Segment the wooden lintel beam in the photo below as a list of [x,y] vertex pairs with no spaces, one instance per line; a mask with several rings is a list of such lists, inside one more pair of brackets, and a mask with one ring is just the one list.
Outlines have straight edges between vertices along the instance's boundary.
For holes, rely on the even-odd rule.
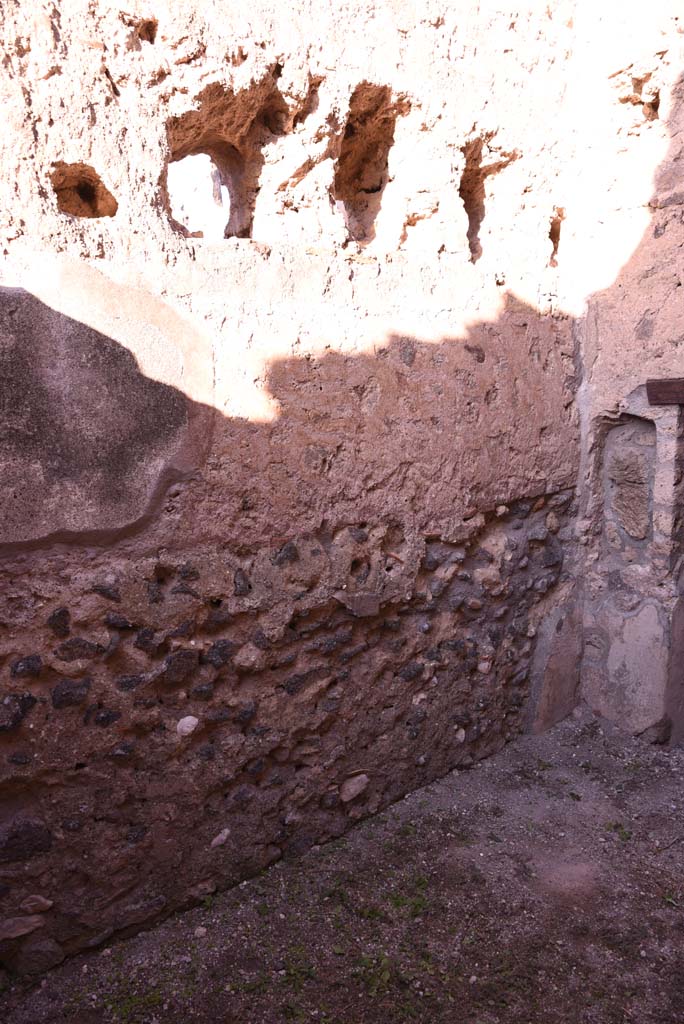
[[670,379],[652,379],[646,381],[646,391],[649,404],[658,406],[663,405],[684,405],[684,378],[672,378]]

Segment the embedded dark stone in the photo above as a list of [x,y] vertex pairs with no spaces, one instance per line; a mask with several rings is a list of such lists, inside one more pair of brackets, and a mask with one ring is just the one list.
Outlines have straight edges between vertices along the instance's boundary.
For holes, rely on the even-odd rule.
[[242,725],[246,725],[253,720],[257,712],[257,707],[256,703],[252,701],[242,706],[236,714],[235,719],[236,722]]
[[37,703],[37,699],[33,695],[28,693],[20,694],[9,694],[0,700],[0,733],[5,732],[10,732],[19,727],[21,723],[33,706]]
[[142,841],[148,833],[148,828],[143,825],[135,825],[137,826],[132,826],[127,830],[126,841],[130,844],[134,845]]
[[344,644],[350,643],[353,638],[353,630],[350,628],[334,635],[322,637],[317,640],[313,641],[304,648],[308,652],[318,651],[324,654],[331,653]]
[[271,644],[262,629],[257,629],[251,637],[252,642],[259,650],[265,651],[269,649]]
[[369,536],[366,530],[362,528],[353,526],[349,528],[349,532],[353,539],[358,543],[363,543],[368,540]]
[[202,746],[197,749],[197,754],[202,760],[209,761],[214,760],[216,755],[215,750],[212,744],[209,743]]
[[91,688],[92,680],[88,677],[78,680],[63,679],[53,689],[51,693],[52,704],[55,709],[61,709],[80,705],[86,698]]
[[200,577],[200,573],[197,568],[190,563],[186,563],[178,568],[178,574],[181,579],[188,581],[197,581]]
[[121,760],[126,759],[134,753],[135,748],[133,743],[127,741],[122,743],[112,751],[111,756]]
[[423,671],[423,667],[422,663],[415,661],[410,661],[400,670],[398,674],[401,679],[405,681],[411,681],[421,676]]
[[190,619],[185,621],[168,633],[168,638],[187,638],[192,636],[195,631],[195,625],[194,620]]
[[165,682],[169,685],[176,685],[184,682],[197,669],[199,660],[199,655],[197,651],[186,649],[180,649],[169,654],[166,658],[164,664],[163,677]]
[[288,695],[293,696],[300,692],[304,686],[312,677],[316,675],[318,670],[315,669],[304,672],[295,674],[289,677],[282,685],[282,687]]
[[116,603],[121,602],[121,597],[119,589],[115,585],[97,584],[92,587],[93,592],[103,597]]
[[550,542],[543,552],[541,561],[543,567],[548,567],[561,566],[563,561],[563,552],[560,543],[554,538],[550,538]]
[[279,549],[272,560],[273,564],[280,567],[288,564],[292,564],[299,561],[299,552],[297,546],[293,541],[289,541]]
[[27,817],[18,817],[8,823],[0,826],[0,863],[13,863],[27,860],[38,854],[48,852],[52,846],[52,834],[42,821]]
[[533,502],[528,500],[519,500],[510,503],[509,508],[510,514],[519,520],[528,516],[533,506]]
[[156,581],[151,581],[147,583],[147,590],[148,602],[151,604],[163,603],[164,599],[163,591],[161,585]]
[[289,666],[293,664],[297,661],[297,650],[281,653],[274,657],[269,658],[268,667],[272,669]]
[[196,687],[191,691],[191,695],[197,699],[202,700],[211,700],[214,694],[214,686],[210,683],[204,683]]
[[115,685],[117,689],[123,692],[128,692],[137,688],[146,681],[146,676],[142,674],[119,675],[115,680]]
[[251,591],[252,587],[250,582],[247,576],[242,569],[237,569],[234,575],[234,592],[235,596],[246,596]]
[[425,721],[428,716],[427,710],[423,708],[417,708],[406,721],[406,726],[416,726]]
[[200,594],[195,589],[184,583],[180,583],[172,588],[171,593],[175,595],[177,594],[190,596],[196,599],[201,599]]
[[240,786],[234,794],[233,797],[233,801],[234,805],[241,809],[245,809],[252,801],[255,794],[252,787],[244,786]]
[[476,344],[474,345],[465,344],[463,348],[472,355],[476,362],[481,364],[485,362],[485,353],[482,347]]
[[445,591],[449,584],[448,578],[432,577],[429,581],[428,586],[430,593],[435,597],[439,597]]
[[50,629],[57,638],[62,639],[66,638],[69,634],[70,630],[70,613],[66,607],[60,607],[51,613],[47,620],[47,624]]
[[115,654],[119,647],[121,642],[121,638],[119,632],[110,634],[110,639],[104,654],[104,660],[107,661]]
[[122,717],[121,712],[108,709],[102,709],[95,714],[94,718],[94,722],[98,727],[107,728]]
[[332,809],[338,806],[340,802],[339,792],[335,791],[330,791],[323,795],[320,802],[322,807],[326,809]]
[[231,660],[233,655],[238,648],[238,645],[228,640],[219,640],[211,644],[211,645],[206,651],[202,652],[200,659],[201,662],[210,664],[215,667],[219,668],[225,665]]
[[39,676],[42,669],[42,660],[40,656],[35,654],[26,656],[12,663],[10,669],[10,673],[13,678],[35,678]]
[[227,608],[217,606],[210,609],[205,622],[205,630],[210,633],[214,633],[219,631],[225,627],[231,620],[232,616]]
[[108,612],[105,616],[105,625],[111,628],[124,631],[135,629],[135,625],[128,619],[124,616],[113,612]]
[[231,713],[229,709],[224,707],[210,709],[204,717],[207,722],[213,724],[220,724],[231,720]]
[[168,643],[164,637],[156,637],[155,631],[149,627],[145,627],[138,632],[134,641],[134,646],[139,649],[152,656],[158,655],[164,652],[168,647]]
[[68,832],[76,833],[82,830],[83,824],[80,820],[76,819],[64,819],[61,823],[63,829]]
[[104,648],[99,644],[97,644],[80,637],[73,637],[63,643],[56,649],[55,654],[60,660],[68,662],[84,659],[89,659],[104,653]]
[[30,763],[33,757],[28,753],[19,751],[11,754],[7,759],[9,763],[19,766],[24,766]]

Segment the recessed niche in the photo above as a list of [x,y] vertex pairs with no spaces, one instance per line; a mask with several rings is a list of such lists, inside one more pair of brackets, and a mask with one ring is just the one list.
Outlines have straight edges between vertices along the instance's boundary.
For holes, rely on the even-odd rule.
[[57,161],[53,166],[50,178],[57,200],[57,204],[60,211],[71,216],[87,218],[114,217],[118,208],[117,200],[106,187],[93,167],[84,163],[69,164]]
[[[170,158],[167,170],[167,190],[171,199],[170,184],[177,172],[187,183],[192,171],[174,172],[174,164],[185,163],[186,158],[200,156],[208,158],[213,166],[212,188],[219,188],[222,198],[222,209],[228,213],[223,236],[250,238],[259,188],[259,180],[264,162],[263,149],[281,136],[292,130],[292,117],[276,83],[283,69],[278,64],[262,80],[235,94],[216,83],[207,86],[197,98],[195,108],[169,120],[167,124]],[[183,224],[171,210],[173,221]],[[206,187],[204,203],[209,202]]]
[[397,117],[408,113],[409,105],[406,99],[400,98],[393,101],[390,87],[363,82],[353,92],[335,171],[333,190],[334,199],[343,204],[349,236],[362,243],[371,242],[375,232],[375,220],[380,209],[383,191],[388,181],[388,156],[393,144]]
[[207,153],[198,153],[169,163],[167,173],[167,187],[171,216],[176,223],[186,230],[190,236],[214,240],[223,239],[230,219],[230,190],[217,166]]
[[561,233],[561,226],[565,216],[565,210],[561,207],[555,207],[553,215],[550,220],[549,239],[552,244],[552,251],[549,262],[550,267],[557,267]]
[[[460,181],[459,194],[464,206],[468,220],[467,236],[470,252],[470,260],[473,264],[481,258],[483,249],[480,238],[480,231],[485,215],[486,186],[485,181],[487,177],[497,174],[521,155],[515,151],[507,153],[495,150],[490,143],[494,133],[490,133],[469,141],[461,150],[465,159],[465,164]],[[496,156],[494,160],[488,163],[484,162],[485,156]]]

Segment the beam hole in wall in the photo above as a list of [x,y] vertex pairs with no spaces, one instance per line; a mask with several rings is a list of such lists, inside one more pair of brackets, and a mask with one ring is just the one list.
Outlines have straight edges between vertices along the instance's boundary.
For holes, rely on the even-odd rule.
[[149,18],[145,19],[141,19],[135,26],[137,36],[140,41],[151,44],[155,43],[158,27],[158,21],[154,18]]
[[50,180],[56,196],[58,208],[62,212],[72,216],[87,218],[112,217],[116,214],[118,207],[117,200],[106,187],[93,167],[84,163],[72,163],[56,162],[50,175]]
[[217,166],[208,153],[197,153],[169,163],[167,174],[167,187],[171,217],[192,237],[202,237],[209,240],[223,240],[230,217],[230,190]]
[[[470,252],[470,261],[475,264],[482,255],[482,245],[480,239],[480,231],[485,215],[486,188],[485,183],[486,178],[497,174],[520,156],[517,151],[507,152],[497,151],[491,144],[494,132],[473,139],[460,148],[465,160],[465,164],[460,181],[459,192],[468,220],[467,236]],[[495,156],[491,163],[483,163],[485,155]]]
[[[165,184],[172,222],[186,234],[189,230],[175,215],[171,206],[171,189],[175,188],[174,179],[185,179],[192,176],[191,168],[202,168],[206,182],[207,157],[215,169],[210,171],[222,196],[222,207],[228,214],[221,237],[251,238],[260,177],[264,162],[263,149],[292,128],[292,118],[277,85],[283,67],[275,64],[263,79],[236,93],[215,82],[206,87],[197,98],[195,108],[169,120],[167,126],[170,155]],[[172,170],[174,164],[196,156],[205,157],[203,165],[184,165],[181,171]],[[203,203],[209,203],[209,187],[205,185]]]
[[383,191],[389,179],[388,166],[389,153],[393,144],[397,117],[405,115],[409,109],[408,101],[403,96],[393,101],[390,87],[363,82],[353,92],[335,171],[333,194],[335,201],[342,204],[350,238],[363,243],[371,241],[375,234],[374,224],[381,205]]
[[555,206],[554,213],[550,220],[549,239],[552,245],[552,251],[549,262],[549,266],[553,267],[557,267],[558,263],[558,255],[560,240],[562,222],[565,218],[565,212],[564,208]]
[[128,44],[129,49],[138,50],[142,49],[141,43],[153,45],[156,40],[158,29],[158,20],[153,17],[139,17],[122,13],[120,16],[125,25],[130,28],[131,32],[129,37]]

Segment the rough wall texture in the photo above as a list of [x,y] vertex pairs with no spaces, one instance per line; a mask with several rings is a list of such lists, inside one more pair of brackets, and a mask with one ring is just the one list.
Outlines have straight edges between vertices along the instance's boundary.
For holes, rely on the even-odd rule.
[[[677,75],[677,18],[662,19],[631,35],[601,50],[599,28],[614,42],[612,20],[578,18],[574,4],[441,4],[251,5],[247,15],[219,3],[167,3],[162,12],[104,2],[26,5],[10,0],[1,13],[6,52],[0,85],[6,128],[2,141],[0,343],[3,477],[0,656],[0,957],[12,968],[39,972],[76,949],[128,930],[332,835],[428,779],[493,752],[525,725],[540,728],[567,712],[577,699],[582,638],[581,563],[574,540],[581,421],[587,438],[607,407],[644,382],[640,343],[610,342],[631,364],[619,377],[601,361],[585,299],[609,282],[639,242],[633,225],[619,236],[624,194],[601,191],[619,174],[647,202],[649,176],[666,153],[668,97]],[[596,560],[613,557],[594,476],[620,529],[644,552],[653,539],[655,429],[625,422],[610,444],[610,462],[585,457],[580,550]],[[210,159],[210,178],[188,182],[187,210],[200,195],[205,238],[172,215],[168,166],[201,154]],[[630,63],[661,50],[652,73],[626,101],[621,93]],[[634,301],[634,323],[653,303],[646,284]],[[643,629],[663,618],[644,603]],[[610,286],[591,308],[613,309]]]

